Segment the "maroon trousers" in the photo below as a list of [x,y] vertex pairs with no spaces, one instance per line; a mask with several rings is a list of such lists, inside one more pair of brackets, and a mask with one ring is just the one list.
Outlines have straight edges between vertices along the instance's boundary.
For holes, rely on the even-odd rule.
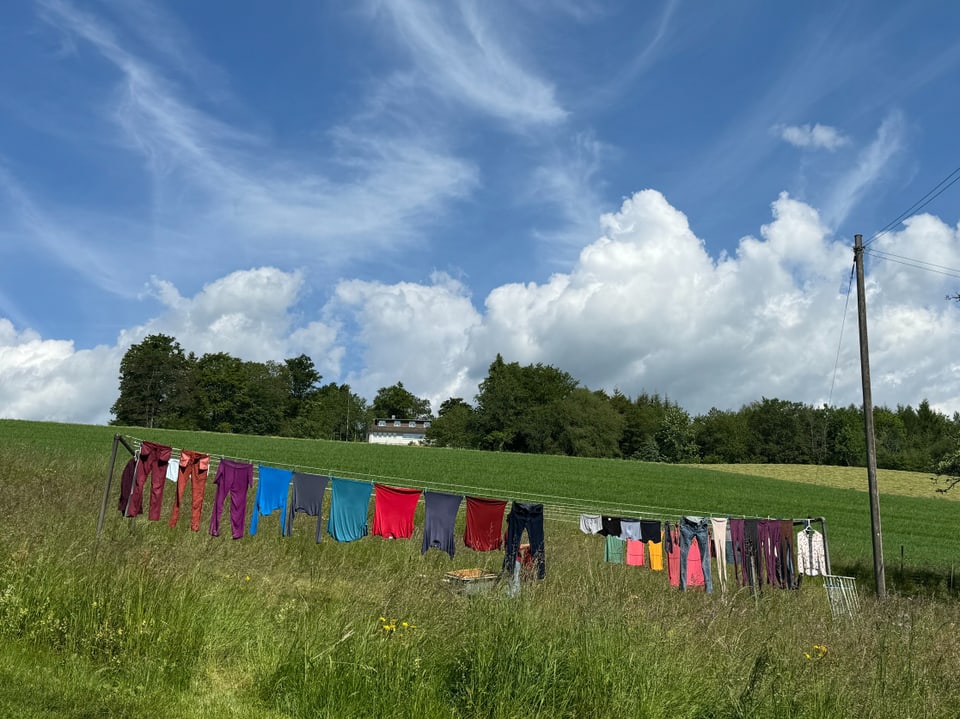
[[[171,455],[171,447],[144,441],[141,445],[138,462],[131,460],[135,468],[135,480],[127,475],[132,465],[129,461],[121,481],[120,511],[125,513],[125,516],[132,517],[142,514],[143,508],[143,492],[147,477],[151,476],[151,483],[148,518],[156,522],[160,517],[166,472]],[[126,487],[130,493],[125,492],[124,484],[131,480],[133,485],[131,490],[129,482]]]

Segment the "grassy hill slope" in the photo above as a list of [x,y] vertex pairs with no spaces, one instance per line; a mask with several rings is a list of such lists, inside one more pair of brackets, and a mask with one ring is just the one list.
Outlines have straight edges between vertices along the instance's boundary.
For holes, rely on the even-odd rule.
[[[547,577],[510,598],[499,585],[489,594],[465,598],[441,581],[452,567],[500,568],[503,552],[476,553],[460,546],[453,560],[436,550],[421,556],[417,532],[411,542],[368,537],[354,543],[315,542],[312,519],[298,519],[293,538],[280,538],[277,515],[262,518],[259,534],[236,541],[158,522],[122,519],[116,510],[117,486],[111,489],[103,538],[94,538],[114,429],[0,420],[0,717],[204,717],[526,717],[639,716],[657,718],[958,716],[960,687],[952,678],[960,646],[960,606],[943,591],[957,547],[958,503],[942,497],[883,497],[887,550],[904,541],[910,566],[929,580],[915,597],[877,604],[865,596],[860,614],[852,621],[833,620],[819,579],[807,577],[799,591],[730,589],[710,595],[671,590],[664,572],[604,563],[602,538],[580,534],[570,512],[600,507],[662,517],[678,512],[827,516],[836,571],[869,566],[869,525],[866,496],[859,491],[691,467],[164,431],[128,430],[144,439],[217,454],[414,486],[469,486],[503,498],[542,497],[547,506]],[[167,488],[162,519],[168,519],[172,492]]]

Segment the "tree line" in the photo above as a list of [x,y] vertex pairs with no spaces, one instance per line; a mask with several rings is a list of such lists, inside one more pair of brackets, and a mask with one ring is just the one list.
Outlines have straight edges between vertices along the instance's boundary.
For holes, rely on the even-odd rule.
[[[368,429],[376,418],[432,419],[426,442],[435,446],[666,462],[818,464],[865,467],[866,457],[862,410],[858,407],[815,406],[767,397],[733,410],[712,409],[695,417],[664,395],[643,393],[635,397],[589,389],[568,373],[551,365],[507,363],[498,353],[471,403],[458,396],[445,399],[434,416],[429,401],[411,394],[401,383],[379,389],[371,403],[344,384],[324,383],[311,358],[303,354],[280,362],[248,362],[223,353],[186,354],[175,338],[157,333],[130,347],[120,365],[120,394],[112,408],[112,424],[366,442]],[[874,411],[878,468],[932,471],[957,452],[960,415],[949,417],[935,410],[924,400],[917,406],[877,407]]]

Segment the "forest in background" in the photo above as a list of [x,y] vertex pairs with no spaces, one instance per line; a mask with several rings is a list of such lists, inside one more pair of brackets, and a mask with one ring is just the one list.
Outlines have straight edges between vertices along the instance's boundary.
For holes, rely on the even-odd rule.
[[[665,395],[642,393],[634,397],[586,388],[570,374],[552,365],[507,363],[498,353],[471,402],[459,396],[444,400],[435,415],[428,400],[414,396],[401,382],[380,388],[371,402],[354,392],[348,384],[324,383],[310,356],[302,355],[279,362],[249,362],[224,353],[186,354],[175,338],[157,333],[130,347],[120,364],[119,397],[110,409],[117,425],[366,442],[368,428],[375,418],[432,419],[426,441],[433,446],[679,463],[748,463],[865,466],[866,454],[862,412],[860,406],[830,407],[763,397],[735,410],[714,408],[695,417]],[[956,474],[960,414],[948,417],[922,400],[918,406],[876,407],[874,413],[878,468]]]

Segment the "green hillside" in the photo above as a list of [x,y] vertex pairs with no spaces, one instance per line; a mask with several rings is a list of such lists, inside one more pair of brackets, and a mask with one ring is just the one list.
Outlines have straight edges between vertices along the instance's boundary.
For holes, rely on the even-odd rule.
[[[547,507],[547,576],[511,598],[501,582],[486,595],[461,596],[442,580],[451,568],[500,569],[503,552],[420,553],[418,532],[410,542],[371,537],[353,543],[315,542],[312,518],[298,519],[293,538],[280,537],[278,516],[263,517],[257,536],[233,540],[145,519],[123,520],[116,511],[117,485],[110,492],[103,537],[94,539],[115,429],[0,420],[0,717],[149,717],[153,719],[261,717],[531,717],[636,716],[661,718],[957,716],[960,699],[951,661],[960,654],[960,610],[950,587],[953,556],[959,504],[949,498],[884,496],[883,505],[891,585],[910,592],[879,605],[870,598],[868,513],[864,492],[683,466],[161,431],[128,430],[143,439],[244,459],[441,489],[453,484],[506,498],[542,498]],[[664,572],[604,563],[602,538],[581,534],[573,519],[580,507],[668,517],[674,512],[827,516],[835,572],[857,572],[862,607],[854,619],[833,619],[820,578],[806,578],[798,592],[767,588],[757,595],[731,581],[727,591],[681,593],[669,586]],[[899,544],[905,545],[906,572],[899,574]],[[172,492],[167,489],[162,519],[168,518]]]
[[[780,517],[826,517],[834,569],[853,573],[873,570],[869,511],[865,491],[850,488],[865,470],[772,465],[744,467],[751,473],[745,476],[738,467],[693,466],[415,447],[403,447],[192,432],[0,421],[0,434],[6,447],[19,447],[25,456],[68,454],[83,463],[82,481],[89,491],[82,504],[93,520],[97,516],[113,435],[117,432],[178,447],[332,474],[440,489],[468,486],[477,493],[492,492],[509,499],[541,499],[549,507],[570,507],[572,511],[604,511],[667,518],[681,514]],[[897,476],[900,486],[922,486],[927,496],[883,493],[881,501],[885,557],[889,566],[898,570],[902,546],[906,568],[948,574],[960,555],[960,535],[942,532],[944,526],[960,527],[960,505],[953,494],[937,494],[921,474],[882,472],[882,489],[889,489]],[[791,479],[757,476],[763,472]],[[169,514],[169,496],[163,516]]]

